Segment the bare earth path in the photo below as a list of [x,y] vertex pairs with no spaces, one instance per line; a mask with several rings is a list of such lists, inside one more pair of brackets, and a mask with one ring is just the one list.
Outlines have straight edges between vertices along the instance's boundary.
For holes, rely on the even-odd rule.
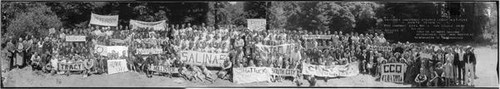
[[[238,84],[223,80],[219,80],[214,83],[192,82],[185,81],[179,78],[171,78],[159,76],[153,76],[153,78],[147,78],[145,74],[133,72],[127,72],[108,75],[93,75],[85,78],[80,75],[72,75],[68,76],[62,75],[56,75],[52,76],[48,74],[37,74],[28,68],[23,69],[16,69],[1,75],[7,77],[5,83],[5,87],[296,87],[296,85],[290,81],[285,81],[277,83],[260,83]],[[482,47],[480,48],[476,48],[476,53],[478,61],[477,69],[477,74],[479,78],[475,80],[478,87],[498,87],[498,80],[496,68],[498,61],[498,53],[496,49]],[[321,81],[323,80],[318,81],[317,86],[322,87],[410,87],[410,85],[396,84],[394,83],[378,82],[372,77],[367,75],[360,75],[344,78],[331,79],[327,82]],[[304,86],[309,86],[306,82]]]

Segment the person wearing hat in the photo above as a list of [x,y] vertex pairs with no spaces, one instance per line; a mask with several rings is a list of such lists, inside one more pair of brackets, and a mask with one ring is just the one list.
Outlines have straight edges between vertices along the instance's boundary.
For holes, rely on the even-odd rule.
[[465,51],[463,46],[461,46],[457,48],[456,51],[458,55],[454,55],[457,56],[458,56],[458,60],[460,60],[456,63],[458,63],[458,72],[459,84],[461,85],[465,84],[465,73],[466,75],[465,68],[466,60],[464,60],[465,58],[464,53],[465,55]]
[[[466,49],[466,51],[464,55],[464,59],[465,65],[466,63],[465,70],[466,70],[464,75],[468,75],[466,79],[464,80],[469,80],[465,83],[468,85],[473,85],[473,80],[477,78],[476,73],[475,75],[475,70],[476,58],[474,53],[473,52],[473,48],[469,46],[467,46]],[[470,78],[471,77],[473,78]]]

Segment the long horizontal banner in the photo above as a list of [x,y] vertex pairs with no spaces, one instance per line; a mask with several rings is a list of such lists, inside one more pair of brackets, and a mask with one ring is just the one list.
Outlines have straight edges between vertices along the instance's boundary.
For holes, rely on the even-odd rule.
[[277,53],[290,54],[294,52],[295,47],[297,47],[297,45],[291,44],[285,44],[273,46],[268,45],[256,44],[257,49],[258,47],[259,52],[270,53]]
[[82,36],[70,35],[71,36],[66,36],[65,39],[66,41],[71,42],[82,42],[86,41],[86,36]]
[[246,67],[244,68],[233,68],[233,79],[235,83],[240,84],[244,83],[261,82],[270,82],[271,76],[270,76],[272,72],[271,68],[265,67]]
[[332,35],[302,35],[302,38],[305,39],[331,39],[332,37]]
[[249,30],[254,31],[261,31],[266,29],[266,23],[267,25],[266,21],[267,23],[266,19],[247,19],[247,25]]
[[153,65],[151,64],[148,68],[149,70],[158,72],[163,73],[179,73],[178,69],[180,68],[172,67],[159,66]]
[[118,15],[112,15],[108,16],[104,15],[100,15],[92,13],[91,15],[90,24],[105,26],[118,26],[118,22],[119,18]]
[[420,57],[423,58],[432,59],[432,55],[428,53],[420,53]]
[[344,65],[324,66],[322,65],[314,65],[306,63],[303,63],[302,70],[302,74],[320,76],[331,77],[335,77],[344,76],[342,77],[354,76],[358,74],[359,74],[358,63],[356,62],[355,62]]
[[110,39],[108,40],[112,43],[116,43],[123,44],[127,43],[127,39],[124,40],[120,39]]
[[58,63],[57,70],[64,71],[84,71],[86,69],[86,65],[85,64],[87,63],[79,62],[77,63]]
[[151,49],[137,49],[136,51],[137,53],[136,54],[146,55],[149,54],[159,54],[163,53],[163,50],[158,48],[153,48]]
[[107,46],[99,45],[95,45],[95,51],[93,52],[100,54],[98,55],[107,56],[113,58],[117,58],[128,57],[128,47],[126,46]]
[[406,65],[402,63],[386,63],[381,65],[382,70],[381,73],[381,81],[390,82],[399,83],[403,83],[404,81],[404,74],[406,70]]
[[272,68],[272,75],[285,76],[297,76],[298,72],[298,70],[296,69],[286,69],[276,68]]
[[181,58],[180,58],[184,63],[196,65],[203,65],[213,67],[223,67],[223,64],[225,60],[229,60],[229,54],[227,53],[210,53],[206,52],[190,51],[180,51],[179,53]]
[[380,51],[392,51],[393,49],[393,47],[389,46],[381,46],[369,45],[368,48],[369,50]]
[[134,30],[141,28],[151,28],[155,30],[165,30],[166,22],[166,20],[164,20],[153,22],[147,22],[135,20],[130,20],[130,25],[132,26],[131,29]]
[[154,45],[158,44],[159,42],[163,42],[168,40],[162,39],[133,39],[137,42],[142,43],[146,43]]

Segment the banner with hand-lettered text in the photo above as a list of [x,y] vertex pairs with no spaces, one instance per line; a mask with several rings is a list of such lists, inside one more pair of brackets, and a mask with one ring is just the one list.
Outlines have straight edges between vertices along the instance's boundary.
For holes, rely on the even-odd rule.
[[181,61],[185,62],[184,63],[196,65],[203,65],[211,67],[223,67],[223,64],[225,60],[229,60],[229,54],[227,53],[213,53],[194,51],[181,51],[179,52]]
[[162,73],[179,73],[179,68],[175,67],[170,67],[158,65],[154,65],[152,63],[149,67],[148,65],[148,70],[153,71],[159,72]]
[[306,63],[303,63],[302,70],[302,74],[319,76],[328,77],[338,77],[340,76],[345,77],[354,76],[358,74],[359,74],[358,63],[356,62],[352,62],[354,63],[349,63],[345,65],[335,65],[331,66],[315,65],[310,64]]
[[261,31],[266,30],[266,26],[267,22],[266,24],[266,19],[247,19],[247,26],[249,30],[254,31]]
[[381,81],[387,82],[402,83],[404,82],[404,73],[406,72],[406,68],[407,66],[403,63],[386,63],[381,65],[382,70],[381,73]]
[[272,71],[271,68],[265,67],[244,67],[240,68],[233,68],[233,79],[235,83],[240,84],[245,83],[262,82],[270,82],[271,76]]
[[119,16],[117,15],[110,15],[108,16],[104,15],[100,15],[92,13],[91,15],[90,24],[96,25],[107,26],[118,26],[118,24]]
[[297,76],[298,72],[298,70],[296,69],[290,69],[276,68],[271,68],[272,72],[272,75],[285,76]]
[[65,39],[67,42],[85,42],[86,40],[86,36],[82,36],[72,35],[68,35],[70,36],[66,36]]
[[130,20],[130,25],[132,26],[131,29],[134,30],[141,28],[151,28],[155,30],[165,30],[166,22],[166,20],[164,20],[153,22],[149,22],[134,20]]
[[151,54],[160,54],[164,51],[163,50],[159,48],[155,48],[147,49],[141,48],[136,50],[137,53],[135,54],[140,54],[144,55]]
[[331,39],[332,37],[332,35],[302,35],[302,38],[305,39]]
[[98,54],[103,56],[107,56],[113,58],[119,58],[128,57],[128,47],[126,46],[109,46],[99,45],[95,45],[95,47],[94,52]]
[[[269,53],[279,53],[284,54],[290,56],[290,54],[294,53],[296,52],[295,48],[299,46],[298,45],[290,44],[285,44],[273,46],[269,45],[256,44],[255,46],[257,47],[258,52]],[[260,55],[263,56],[265,55]]]
[[118,59],[120,60],[107,60],[107,62],[108,74],[112,74],[117,73],[124,72],[128,71],[127,65],[127,61],[123,59]]
[[392,51],[393,49],[393,47],[389,46],[381,46],[373,45],[369,45],[368,48],[369,50],[380,51]]

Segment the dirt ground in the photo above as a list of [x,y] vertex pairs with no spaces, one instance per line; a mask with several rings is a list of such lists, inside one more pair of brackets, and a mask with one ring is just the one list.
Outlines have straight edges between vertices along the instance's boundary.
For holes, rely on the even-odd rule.
[[[84,77],[81,75],[69,75],[71,76],[60,75],[38,74],[27,67],[23,69],[16,69],[1,75],[7,78],[4,83],[4,87],[296,87],[296,85],[290,81],[286,81],[275,83],[256,83],[240,84],[232,83],[226,80],[218,80],[214,83],[204,82],[190,82],[180,78],[171,78],[160,76],[153,76],[153,78],[147,78],[144,73],[128,72],[106,75],[93,75],[88,77]],[[496,69],[498,61],[498,50],[496,49],[482,47],[480,48],[476,48],[476,53],[478,61],[477,64],[477,74],[479,78],[475,80],[476,87],[499,87],[498,78]],[[317,86],[322,87],[412,87],[409,85],[399,84],[375,81],[375,78],[371,76],[359,74],[360,75],[344,78],[331,79],[326,82],[321,80],[317,82]],[[305,82],[304,87],[308,86],[308,82]]]

